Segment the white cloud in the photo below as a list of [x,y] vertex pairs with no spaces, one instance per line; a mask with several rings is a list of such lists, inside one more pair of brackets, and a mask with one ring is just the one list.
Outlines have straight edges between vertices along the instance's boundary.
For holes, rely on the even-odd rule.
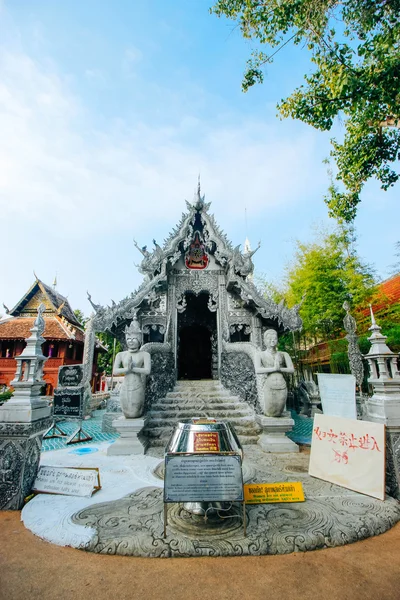
[[[244,205],[252,216],[266,218],[271,211],[293,206],[304,198],[312,179],[314,188],[322,176],[313,171],[316,161],[315,137],[310,130],[295,139],[285,129],[249,120],[230,125],[219,125],[218,120],[206,121],[189,110],[183,111],[174,125],[158,127],[139,118],[115,121],[102,128],[94,127],[89,110],[71,90],[67,81],[58,73],[24,55],[3,52],[0,61],[0,211],[3,228],[7,228],[12,242],[12,228],[18,223],[18,234],[22,240],[10,265],[10,273],[17,269],[20,275],[25,266],[30,275],[25,275],[29,285],[32,265],[24,254],[27,248],[32,248],[29,256],[40,273],[46,263],[50,272],[61,271],[60,265],[79,258],[79,253],[70,245],[79,242],[88,254],[87,261],[95,262],[95,251],[86,246],[88,238],[95,240],[97,255],[106,262],[106,253],[102,253],[101,240],[130,239],[134,234],[141,243],[147,243],[156,234],[165,238],[185,208],[184,198],[191,200],[199,171],[207,200],[213,201],[213,208],[223,227],[227,228],[239,220],[242,224]],[[77,292],[83,293],[87,285],[87,274],[79,279],[71,267]],[[56,248],[56,255],[42,253],[50,247]],[[98,278],[101,268],[93,265],[94,277]],[[126,293],[135,287],[129,283],[125,285]],[[132,248],[130,263],[137,258]],[[53,236],[51,244],[46,243],[46,236]],[[121,296],[117,290],[114,294],[116,300]],[[108,251],[110,265],[113,259]]]
[[[111,224],[116,227],[131,227],[132,220],[141,219],[145,222],[154,217],[154,210],[161,218],[170,214],[171,206],[179,206],[194,187],[196,176],[200,170],[208,196],[231,204],[230,214],[245,197],[248,206],[259,212],[276,205],[294,201],[309,185],[314,157],[314,139],[310,132],[294,140],[290,137],[280,139],[276,128],[254,122],[245,122],[234,127],[207,124],[189,114],[183,115],[177,127],[157,128],[145,123],[115,123],[105,131],[93,130],[88,116],[77,98],[73,96],[65,82],[54,73],[46,73],[28,57],[3,54],[0,67],[2,72],[0,87],[0,128],[3,133],[0,147],[1,173],[0,186],[3,215],[17,215],[28,220],[40,216],[40,211],[57,207],[56,223],[62,230],[65,211],[76,210],[95,230],[106,230]],[[36,206],[35,215],[28,214],[27,207]]]

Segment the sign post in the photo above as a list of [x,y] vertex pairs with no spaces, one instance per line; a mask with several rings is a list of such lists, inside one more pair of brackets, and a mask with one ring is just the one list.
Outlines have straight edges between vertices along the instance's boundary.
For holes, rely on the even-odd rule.
[[[241,455],[230,453],[214,453],[212,454],[201,453],[191,454],[165,454],[164,504],[164,537],[166,536],[167,516],[167,503],[194,502],[240,502],[243,507],[243,518],[244,532],[246,536],[245,504],[244,499]],[[206,443],[215,446],[215,439],[210,438]],[[205,520],[207,517],[207,511],[205,511]]]
[[82,422],[85,415],[85,389],[83,384],[84,372],[84,365],[71,365],[59,367],[58,386],[54,391],[53,414],[54,419],[53,424],[46,433],[43,439],[49,439],[53,437],[63,437],[67,435],[60,429],[56,423],[56,419],[61,420],[79,420],[79,426],[66,440],[67,445],[80,442],[91,441],[92,437],[85,433],[82,428]]

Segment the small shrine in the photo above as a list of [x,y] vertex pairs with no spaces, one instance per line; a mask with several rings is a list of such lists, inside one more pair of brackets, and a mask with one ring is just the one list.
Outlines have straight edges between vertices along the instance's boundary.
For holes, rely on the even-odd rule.
[[125,329],[134,320],[138,322],[142,333],[143,349],[151,354],[152,369],[147,381],[145,407],[145,414],[178,383],[193,382],[192,387],[207,386],[207,379],[221,384],[252,408],[252,414],[264,411],[260,408],[262,392],[261,377],[256,374],[256,354],[263,349],[263,333],[270,328],[279,333],[298,330],[303,325],[296,306],[289,309],[283,302],[276,304],[262,295],[252,281],[253,265],[252,257],[258,248],[252,251],[247,247],[243,254],[238,246],[234,248],[209,211],[210,205],[201,194],[199,183],[193,203],[186,202],[187,210],[176,227],[161,246],[153,239],[154,248],[151,252],[146,245],[141,247],[135,240],[135,245],[143,257],[138,270],[144,275],[144,281],[134,293],[109,307],[98,306],[89,298],[95,311],[94,324],[96,331],[107,331],[116,336],[125,348]]

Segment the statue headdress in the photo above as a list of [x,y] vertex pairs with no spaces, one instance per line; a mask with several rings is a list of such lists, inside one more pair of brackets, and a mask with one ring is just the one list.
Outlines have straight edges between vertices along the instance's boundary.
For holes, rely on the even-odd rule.
[[139,339],[141,345],[142,343],[142,333],[140,325],[136,315],[135,313],[131,322],[130,325],[125,327],[125,336],[135,337],[135,338]]

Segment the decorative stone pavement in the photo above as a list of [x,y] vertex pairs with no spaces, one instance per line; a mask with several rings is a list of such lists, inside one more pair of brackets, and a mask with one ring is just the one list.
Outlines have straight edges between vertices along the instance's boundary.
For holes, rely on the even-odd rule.
[[[96,410],[93,418],[82,421],[82,427],[85,433],[92,437],[92,442],[102,442],[106,441],[110,442],[115,440],[120,435],[116,433],[102,433],[102,418],[105,410]],[[58,450],[76,447],[86,446],[89,442],[80,442],[70,445],[66,445],[66,441],[67,437],[59,437],[61,438],[44,439],[42,445],[42,452],[53,450]],[[70,435],[78,428],[79,421],[75,420],[73,421],[62,421],[57,423],[61,430]]]
[[124,456],[107,456],[108,443],[104,442],[57,451],[42,453],[41,464],[58,466],[99,467],[102,489],[90,498],[39,494],[26,504],[22,512],[22,519],[26,527],[42,538],[53,543],[99,553],[155,557],[252,555],[291,553],[347,544],[384,532],[400,520],[400,504],[388,496],[383,502],[312,477],[308,475],[309,454],[264,454],[258,446],[250,446],[245,449],[244,476],[249,483],[302,481],[306,501],[301,503],[252,505],[246,506],[247,538],[243,533],[240,507],[235,508],[237,518],[210,521],[205,524],[203,518],[191,516],[180,504],[169,504],[167,538],[163,538],[163,485],[160,479],[160,457],[146,455]]
[[289,438],[298,444],[311,445],[312,432],[313,424],[313,419],[306,416],[301,415],[297,414],[293,409],[291,415],[295,422],[293,429],[290,433],[287,434]]

